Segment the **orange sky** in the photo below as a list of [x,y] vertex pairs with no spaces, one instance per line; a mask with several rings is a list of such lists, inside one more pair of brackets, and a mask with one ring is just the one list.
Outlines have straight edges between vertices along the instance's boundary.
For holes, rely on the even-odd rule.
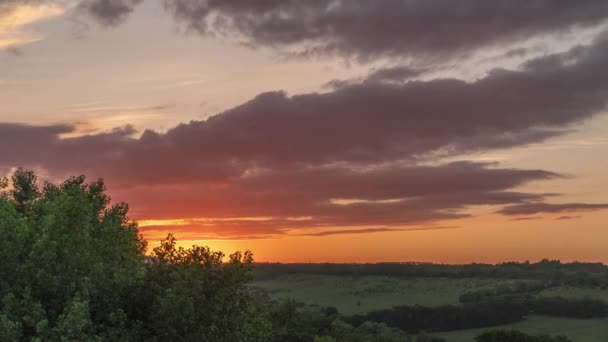
[[[506,261],[536,261],[544,259],[559,259],[563,261],[579,261],[608,263],[608,257],[605,252],[605,244],[608,239],[605,224],[608,214],[604,213],[595,213],[580,219],[568,220],[547,219],[532,223],[528,221],[505,221],[502,217],[489,216],[452,222],[462,227],[457,229],[417,230],[403,232],[360,234],[349,234],[320,237],[307,237],[285,236],[255,240],[180,240],[180,233],[176,234],[180,246],[188,247],[194,244],[204,245],[229,253],[240,250],[252,250],[256,260],[262,262],[366,262],[411,261],[445,263],[466,263],[473,262],[496,263]],[[149,240],[151,249],[163,235],[146,235],[144,229],[144,235]]]

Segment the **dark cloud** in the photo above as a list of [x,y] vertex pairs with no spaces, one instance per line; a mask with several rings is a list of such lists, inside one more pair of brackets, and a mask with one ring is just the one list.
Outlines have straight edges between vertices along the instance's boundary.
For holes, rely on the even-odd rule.
[[[608,98],[608,45],[602,37],[591,46],[581,46],[562,54],[551,55],[528,62],[518,70],[494,70],[485,77],[471,82],[449,79],[401,82],[378,82],[367,79],[326,92],[288,96],[282,92],[264,93],[245,103],[205,120],[181,124],[163,133],[147,130],[138,138],[130,126],[107,132],[68,138],[60,137],[77,130],[76,126],[62,125],[38,127],[0,123],[0,167],[4,170],[14,166],[39,167],[58,177],[76,173],[106,177],[117,199],[131,202],[134,218],[218,217],[227,219],[238,217],[269,217],[273,220],[226,220],[209,223],[194,222],[201,229],[232,235],[274,234],[293,229],[355,226],[398,228],[467,217],[466,208],[475,205],[501,205],[505,215],[532,215],[536,213],[605,208],[605,205],[578,204],[554,205],[543,203],[548,195],[517,192],[510,190],[528,182],[558,178],[558,174],[546,171],[503,168],[495,164],[468,162],[442,163],[440,157],[461,155],[473,151],[513,147],[541,141],[568,131],[573,124],[589,118],[605,109]],[[400,73],[387,72],[395,80]]]
[[127,17],[142,0],[84,0],[79,3],[78,8],[79,10],[88,14],[105,26],[112,26],[123,22]]
[[555,219],[558,220],[565,220],[578,219],[582,217],[583,216],[569,216],[565,215],[567,216],[560,216]]
[[608,3],[602,0],[538,0],[522,3],[505,0],[486,1],[482,0],[464,0],[456,3],[448,0],[400,0],[378,1],[352,0],[348,1],[332,0],[310,0],[306,1],[290,0],[254,1],[240,0],[164,0],[166,8],[190,29],[205,35],[220,35],[239,40],[254,47],[263,46],[283,48],[305,55],[318,54],[335,54],[367,59],[383,56],[396,57],[423,57],[429,60],[447,59],[468,54],[481,47],[501,46],[507,43],[526,40],[536,35],[566,31],[576,28],[596,25],[608,18]]
[[391,84],[368,82],[346,86],[329,92],[289,96],[282,92],[264,93],[246,103],[203,121],[196,121],[180,125],[163,134],[147,131],[133,148],[150,148],[164,150],[176,150],[164,164],[171,165],[175,155],[201,156],[199,167],[207,168],[206,160],[222,161],[231,164],[231,168],[293,163],[318,164],[338,162],[367,163],[416,158],[440,154],[446,155],[478,150],[510,147],[543,140],[566,132],[565,127],[591,117],[605,108],[608,97],[608,73],[603,66],[608,60],[603,42],[596,47],[584,49],[575,63],[555,64],[552,60],[560,56],[548,56],[520,71],[496,70],[486,77],[474,82],[447,79]]
[[[128,200],[134,210],[133,218],[171,219],[177,217],[215,217],[221,220],[210,221],[188,220],[188,228],[176,227],[185,231],[196,231],[224,236],[236,236],[258,234],[282,235],[288,232],[293,235],[297,230],[314,228],[332,230],[351,229],[361,226],[397,229],[468,217],[466,210],[470,205],[504,205],[544,200],[544,195],[512,192],[505,189],[532,181],[554,178],[553,174],[541,171],[491,168],[487,165],[470,163],[453,163],[429,167],[387,165],[381,169],[357,172],[339,167],[326,167],[321,173],[316,167],[307,170],[275,169],[221,182],[191,183],[141,186],[134,188],[124,188],[114,187],[114,198]],[[237,217],[252,218],[258,217],[263,219],[233,219]],[[172,227],[165,227],[168,232]]]
[[504,53],[504,57],[512,58],[513,57],[522,57],[526,56],[529,52],[530,49],[528,48],[524,48],[518,47],[520,48],[515,48],[507,51],[507,52]]
[[41,164],[46,164],[50,146],[57,142],[61,134],[70,133],[74,128],[69,125],[55,125],[38,127],[21,124],[7,123],[0,123],[0,171],[5,172],[12,167],[20,165],[26,165],[32,167],[36,166],[38,159]]
[[[507,0],[486,1],[482,0],[462,0],[457,3],[447,0],[399,0],[377,1],[353,0],[311,0],[305,1],[289,0],[252,1],[242,0],[162,0],[168,12],[187,28],[206,36],[221,36],[255,47],[264,46],[278,49],[304,56],[311,55],[338,55],[367,60],[379,57],[404,58],[408,57],[423,58],[425,63],[469,55],[480,48],[493,47],[526,40],[539,35],[567,32],[573,29],[598,25],[608,19],[608,3],[602,0],[536,0],[522,4]],[[120,24],[142,0],[83,0],[78,7],[106,26]]]
[[23,51],[20,47],[16,46],[10,46],[5,48],[5,51],[10,54],[14,56],[21,56],[23,55]]
[[554,204],[539,202],[529,203],[508,206],[497,212],[506,215],[528,215],[542,213],[556,213],[569,212],[592,211],[608,209],[608,203],[606,204],[572,203]]
[[414,68],[407,66],[393,66],[395,67],[390,67],[376,70],[371,73],[366,81],[377,82],[403,82],[412,78],[420,76],[429,70]]
[[429,69],[415,68],[404,65],[397,65],[399,66],[387,67],[373,70],[371,73],[364,78],[358,79],[343,80],[337,79],[327,82],[323,87],[336,90],[338,89],[356,85],[363,82],[372,83],[385,83],[402,84],[412,79],[420,76],[429,71]]
[[510,219],[510,221],[520,221],[537,220],[541,219],[544,217],[537,216],[533,216],[531,217],[519,217]]

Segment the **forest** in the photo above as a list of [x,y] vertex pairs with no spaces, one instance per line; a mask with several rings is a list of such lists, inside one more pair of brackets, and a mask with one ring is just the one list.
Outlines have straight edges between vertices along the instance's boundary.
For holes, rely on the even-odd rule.
[[[549,334],[531,334],[495,326],[523,321],[529,315],[589,319],[603,319],[608,316],[608,303],[598,298],[569,298],[557,295],[541,296],[542,292],[572,286],[605,290],[608,285],[608,268],[602,264],[568,263],[547,260],[536,263],[445,265],[418,263],[353,264],[255,264],[252,253],[247,251],[228,255],[200,246],[181,248],[171,234],[152,249],[139,233],[137,223],[129,219],[127,203],[112,204],[102,180],[87,182],[84,176],[72,177],[57,185],[48,182],[40,185],[33,171],[19,169],[9,179],[2,179],[0,185],[0,341],[325,341],[451,341],[437,333],[464,329],[485,328],[475,337],[475,341],[570,341],[569,337]],[[261,285],[294,275],[305,276],[334,277],[347,286],[361,279],[380,276],[407,282],[414,279],[469,280],[491,281],[493,285],[470,289],[456,296],[456,303],[441,305],[403,304],[398,300],[390,301],[387,308],[356,313],[344,312],[329,303],[314,306],[293,298],[275,296],[280,290],[269,290]],[[355,293],[365,300],[361,293],[373,294],[373,288]]]

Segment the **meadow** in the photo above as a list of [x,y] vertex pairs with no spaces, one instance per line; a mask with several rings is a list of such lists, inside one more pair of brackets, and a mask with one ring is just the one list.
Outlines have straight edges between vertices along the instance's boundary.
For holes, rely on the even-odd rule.
[[[458,305],[460,294],[481,290],[487,290],[506,285],[524,282],[527,280],[514,279],[474,277],[466,278],[428,277],[413,278],[389,276],[358,276],[299,273],[289,273],[254,282],[252,286],[266,292],[272,299],[289,299],[314,307],[335,307],[343,315],[363,314],[375,310],[388,309],[398,305],[418,305],[432,307],[449,304]],[[587,319],[554,317],[531,314],[521,322],[491,327],[503,329],[515,329],[530,334],[564,335],[576,342],[587,342],[608,341],[608,318],[597,318]],[[597,287],[564,285],[560,285],[541,290],[537,294],[542,297],[560,297],[576,299],[589,298],[608,302],[608,289]],[[489,328],[479,328],[435,333],[430,336],[441,337],[450,342],[468,342]]]
[[608,289],[583,287],[567,286],[559,286],[546,289],[540,292],[540,296],[552,297],[557,296],[567,298],[585,298],[585,297],[594,299],[601,300],[608,302]]
[[340,313],[348,315],[367,312],[373,310],[390,308],[396,305],[412,305],[435,306],[447,304],[458,304],[460,295],[471,290],[489,289],[500,284],[512,282],[511,280],[497,279],[467,278],[461,279],[439,278],[419,278],[407,279],[385,276],[361,276],[357,277],[305,274],[290,274],[281,276],[268,280],[254,282],[253,286],[267,291],[273,299],[290,299],[314,306],[332,306],[337,308]]

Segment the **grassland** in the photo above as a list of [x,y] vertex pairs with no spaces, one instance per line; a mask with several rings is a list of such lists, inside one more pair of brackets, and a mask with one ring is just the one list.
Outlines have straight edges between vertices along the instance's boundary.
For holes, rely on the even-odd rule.
[[587,297],[593,299],[600,300],[608,302],[608,289],[582,287],[562,286],[558,286],[560,287],[555,287],[544,290],[539,294],[542,296],[557,296],[567,298],[583,298]]
[[[580,319],[560,318],[541,316],[529,316],[524,321],[517,323],[508,325],[493,327],[492,328],[516,329],[526,333],[535,334],[564,335],[568,337],[575,342],[597,342],[608,341],[608,319]],[[469,329],[443,333],[438,333],[434,335],[445,338],[449,342],[469,342],[474,341],[474,337],[488,329]]]
[[[302,274],[287,274],[268,280],[254,282],[253,286],[263,289],[275,299],[291,299],[314,306],[334,306],[343,314],[347,315],[366,312],[377,309],[390,308],[396,305],[412,305],[435,306],[449,304],[458,304],[458,299],[461,294],[469,291],[492,288],[500,284],[505,284],[516,280],[472,278],[457,279],[447,278],[419,278],[409,279],[379,276],[364,276],[356,277]],[[492,328],[516,329],[531,334],[567,335],[573,342],[591,342],[608,341],[608,319],[572,319],[532,315],[517,323]],[[608,290],[604,289],[566,286],[561,286],[544,290],[539,295],[544,296],[560,296],[568,298],[579,298],[588,297],[608,301]],[[436,336],[444,337],[449,342],[469,342],[486,329],[467,329],[450,332],[437,333]]]
[[458,298],[463,292],[485,288],[490,288],[502,283],[506,283],[510,280],[501,280],[470,278],[463,279],[429,278],[406,279],[389,277],[373,276],[351,277],[302,274],[280,276],[271,280],[257,282],[252,285],[266,290],[274,298],[288,298],[311,305],[326,306],[334,306],[343,314],[365,313],[371,310],[390,308],[396,305],[414,305],[435,306],[447,304],[458,304]]

